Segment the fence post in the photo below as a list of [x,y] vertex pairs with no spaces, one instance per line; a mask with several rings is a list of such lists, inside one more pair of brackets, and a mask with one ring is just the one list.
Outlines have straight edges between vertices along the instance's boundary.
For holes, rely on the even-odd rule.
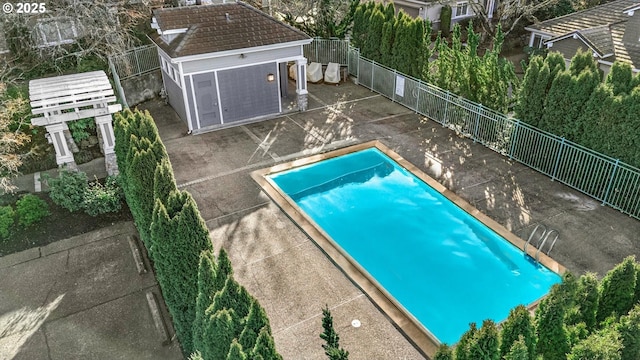
[[513,137],[511,139],[510,137],[511,144],[509,152],[509,156],[510,160],[513,160],[513,156],[515,145],[517,141],[517,137],[519,130],[521,126],[520,124],[520,120],[516,119],[514,123],[515,123],[515,129],[513,133]]
[[119,76],[111,59],[110,57],[108,60],[109,65],[114,81],[115,86],[118,93],[120,97],[121,104],[122,104],[124,108],[129,108],[123,88],[122,88]]
[[557,172],[558,165],[563,152],[565,142],[565,138],[563,136],[561,139],[560,148],[558,152],[558,155],[555,162],[554,167],[552,174],[551,180],[554,181],[555,181]]
[[396,95],[396,90],[395,92],[397,77],[397,72],[394,68],[394,77],[392,91],[392,101],[395,102],[397,101],[395,99]]
[[446,126],[447,122],[448,104],[449,106],[450,98],[450,94],[448,90],[446,90],[446,94],[445,105],[444,113],[442,121],[442,126]]
[[371,72],[371,90],[374,90],[374,78],[375,66],[375,62],[374,60],[370,60],[372,61]]
[[612,172],[609,180],[608,183],[605,194],[603,198],[602,205],[606,205],[607,203],[609,193],[612,186],[617,169],[619,165],[620,160],[618,159],[617,159],[612,170]]
[[356,73],[357,71],[356,78],[356,84],[359,84],[360,70],[359,72],[360,64],[360,52],[358,48],[357,53],[357,64]]
[[135,58],[137,67],[137,71],[136,75],[139,75],[141,72],[141,67],[139,62],[138,53],[138,48],[134,49],[134,53],[133,54]]
[[473,142],[475,143],[477,141],[479,124],[480,115],[480,111],[478,107],[477,110],[477,114],[475,124],[474,135]]

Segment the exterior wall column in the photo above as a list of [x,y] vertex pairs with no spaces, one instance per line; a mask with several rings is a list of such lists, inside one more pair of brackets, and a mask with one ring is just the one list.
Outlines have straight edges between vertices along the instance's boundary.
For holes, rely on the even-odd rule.
[[112,122],[112,117],[110,113],[109,115],[98,116],[95,118],[96,126],[100,135],[102,148],[105,159],[105,165],[108,175],[118,175],[118,168],[117,161],[114,149],[115,144],[115,140]]
[[308,96],[306,75],[307,58],[296,59],[297,74],[296,79],[296,89],[298,110],[303,111],[307,110],[308,106]]
[[73,155],[68,146],[65,136],[65,131],[68,131],[68,127],[66,123],[62,122],[62,123],[46,125],[45,127],[47,131],[49,136],[48,138],[49,142],[53,144],[56,154],[56,161],[59,166],[67,165],[70,169],[77,169]]

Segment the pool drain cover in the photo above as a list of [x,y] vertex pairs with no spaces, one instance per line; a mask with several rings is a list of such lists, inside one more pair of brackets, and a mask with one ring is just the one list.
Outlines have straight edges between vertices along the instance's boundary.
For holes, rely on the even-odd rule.
[[355,328],[359,328],[361,326],[361,322],[359,320],[355,319],[351,322],[351,325]]

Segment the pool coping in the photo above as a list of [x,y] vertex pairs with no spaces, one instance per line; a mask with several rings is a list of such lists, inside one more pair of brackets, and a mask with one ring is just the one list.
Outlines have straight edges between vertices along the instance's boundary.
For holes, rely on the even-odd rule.
[[[310,156],[265,168],[253,171],[251,175],[254,180],[261,188],[282,210],[288,217],[292,219],[341,270],[382,310],[416,347],[420,351],[431,358],[435,354],[440,343],[438,339],[398,302],[347,253],[343,251],[325,231],[320,227],[287,195],[282,192],[267,176],[273,173],[280,172],[347,154],[371,148],[375,148],[382,152],[468,213],[524,252],[526,242],[489,217],[447,188],[432,178],[378,140],[374,140]],[[562,276],[567,269],[541,251],[538,255],[540,264]],[[535,258],[537,250],[531,243],[527,248],[527,254]],[[536,308],[538,300],[529,305],[529,309]]]

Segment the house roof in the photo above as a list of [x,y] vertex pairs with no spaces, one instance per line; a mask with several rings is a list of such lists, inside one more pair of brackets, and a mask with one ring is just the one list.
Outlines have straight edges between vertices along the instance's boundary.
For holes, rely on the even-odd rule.
[[640,68],[640,43],[632,44],[623,42],[623,37],[629,17],[629,11],[640,8],[640,0],[617,0],[585,10],[537,23],[526,28],[530,31],[551,36],[547,43],[552,43],[573,36],[581,40],[602,58],[606,58],[610,54],[614,54],[617,60],[628,62],[636,69]]
[[150,37],[160,48],[173,58],[194,55],[256,47],[311,39],[308,35],[242,2],[159,9],[154,10],[153,14],[161,33],[171,33],[178,34],[169,43],[165,42],[160,34],[154,34]]

